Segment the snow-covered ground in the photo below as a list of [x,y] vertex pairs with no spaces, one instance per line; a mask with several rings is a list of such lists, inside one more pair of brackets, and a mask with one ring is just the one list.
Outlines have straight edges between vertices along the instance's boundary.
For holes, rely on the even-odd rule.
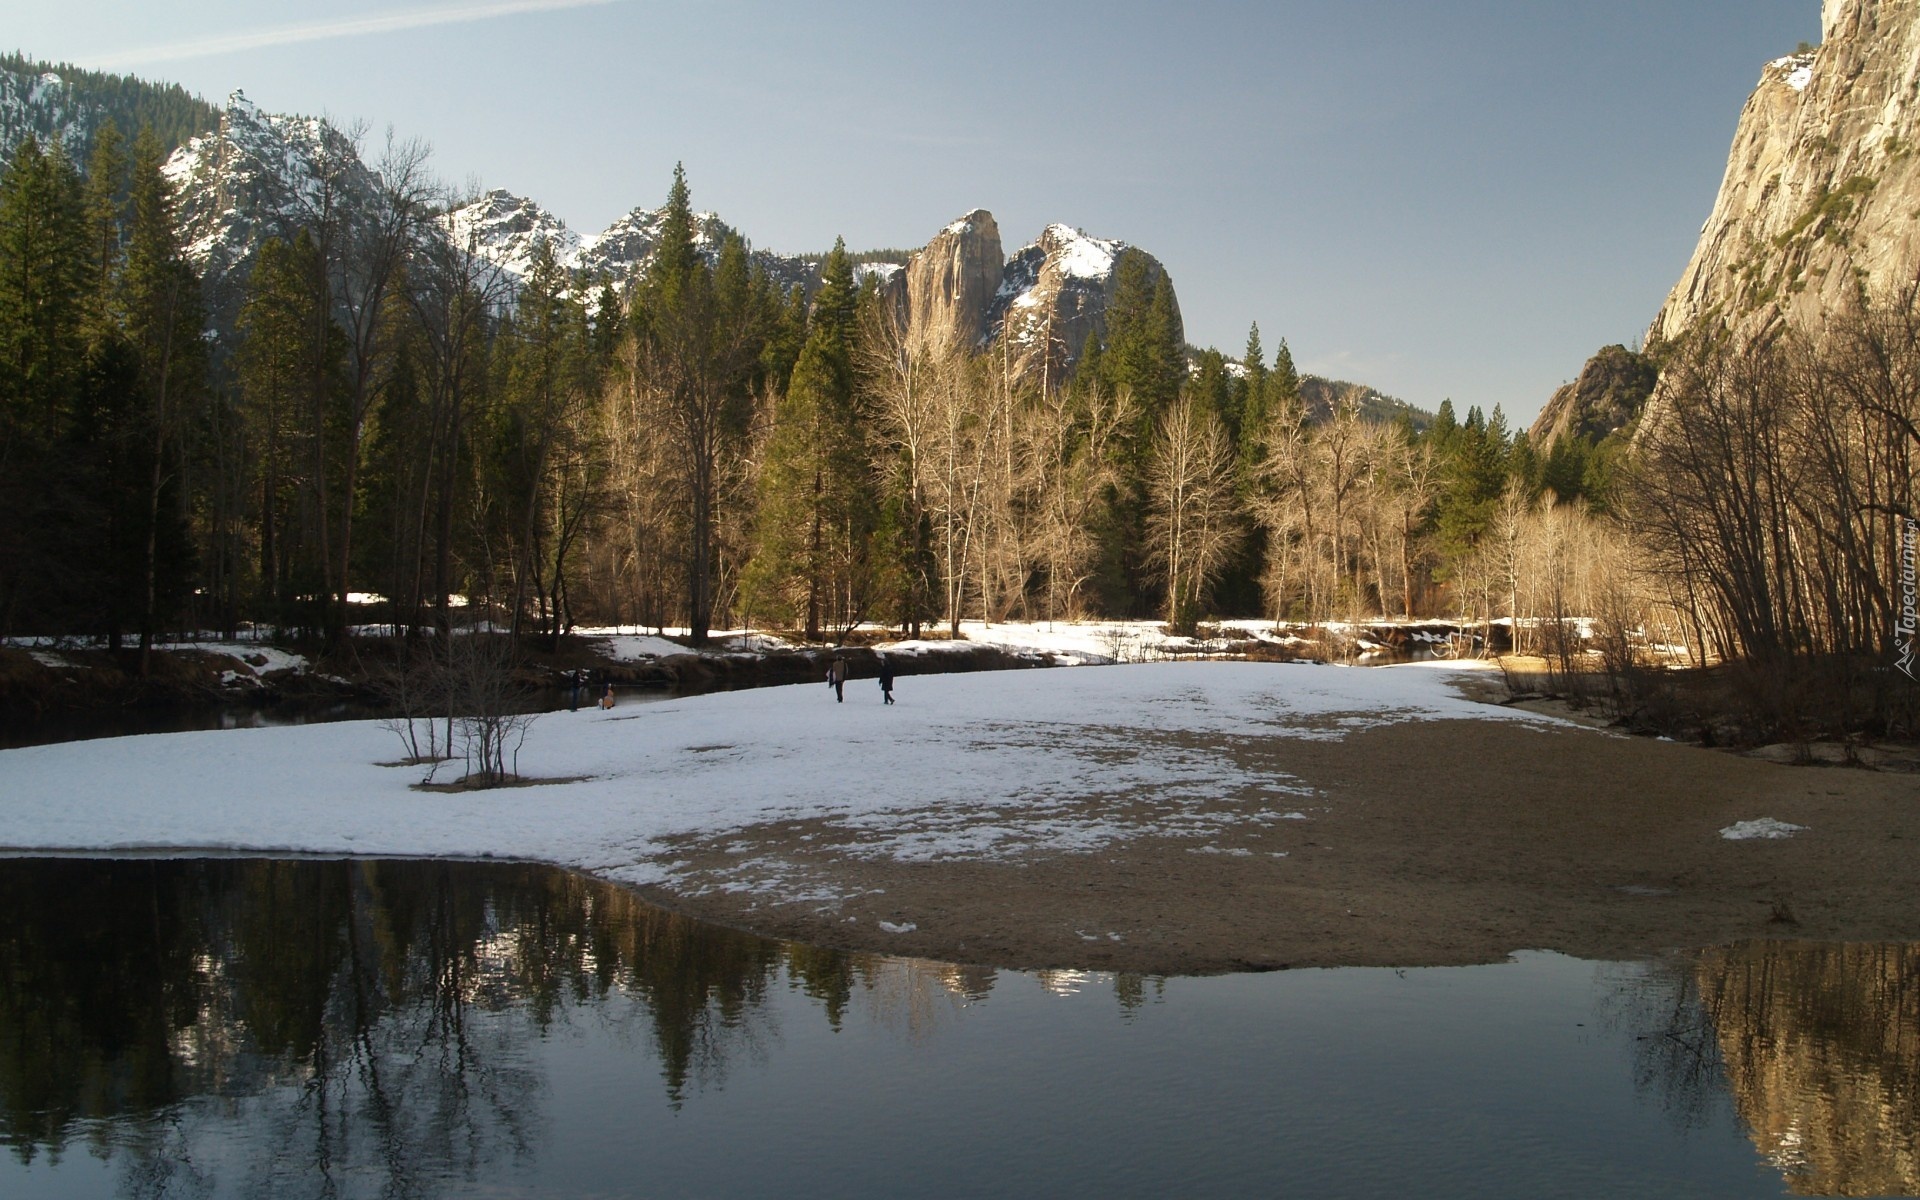
[[[867,853],[903,859],[1012,856],[1034,849],[1085,849],[1128,837],[1197,832],[1201,802],[1229,791],[1262,790],[1272,798],[1262,819],[1295,819],[1316,801],[1298,779],[1250,775],[1217,750],[1198,749],[1192,737],[1326,739],[1383,723],[1454,717],[1541,722],[1549,718],[1466,701],[1448,683],[1460,665],[1360,668],[1299,664],[1189,662],[1094,668],[905,676],[889,708],[871,680],[854,680],[843,704],[819,684],[768,688],[539,717],[517,759],[523,775],[573,781],[456,794],[413,790],[423,768],[378,765],[403,753],[395,733],[372,721],[107,739],[0,751],[0,850],[217,850],[368,855],[511,857],[580,868],[620,881],[672,884],[676,866],[664,840],[685,834],[713,838],[760,822],[823,817],[859,826],[873,836]],[[1078,803],[1086,797],[1151,793],[1156,821],[1124,824]]]

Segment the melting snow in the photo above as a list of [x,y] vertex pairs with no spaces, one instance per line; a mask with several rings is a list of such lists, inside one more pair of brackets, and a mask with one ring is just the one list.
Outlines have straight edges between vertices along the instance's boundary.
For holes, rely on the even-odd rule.
[[[396,735],[380,721],[129,737],[0,751],[0,849],[111,852],[137,849],[493,857],[552,862],[630,883],[670,883],[681,874],[668,840],[690,836],[731,841],[741,830],[773,821],[824,820],[858,834],[859,853],[903,862],[952,857],[1005,861],[1037,851],[1095,848],[1136,837],[1179,836],[1231,852],[1233,829],[1256,818],[1217,801],[1237,792],[1312,794],[1301,782],[1239,765],[1210,745],[1221,738],[1339,737],[1356,728],[1453,716],[1553,724],[1531,713],[1475,704],[1454,693],[1445,670],[1247,663],[1168,663],[1091,669],[903,676],[897,706],[882,706],[877,688],[856,689],[842,705],[817,684],[765,688],[539,717],[517,757],[525,775],[577,781],[451,795],[410,790],[424,769],[384,765],[403,753]],[[774,896],[818,886],[777,863],[762,863],[725,884]],[[1137,796],[1144,814],[1121,820],[1088,797]],[[704,753],[721,737],[733,752]]]
[[1811,81],[1815,54],[1810,52],[1781,57],[1768,63],[1768,70],[1781,73],[1787,86],[1798,92],[1804,91]]
[[1768,817],[1734,823],[1718,831],[1721,837],[1728,840],[1783,839],[1805,830],[1805,826],[1784,822]]

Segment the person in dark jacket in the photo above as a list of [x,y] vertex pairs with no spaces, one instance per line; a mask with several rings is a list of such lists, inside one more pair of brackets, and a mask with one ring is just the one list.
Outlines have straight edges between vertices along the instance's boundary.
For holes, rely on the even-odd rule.
[[893,689],[895,675],[894,668],[885,655],[879,655],[878,660],[878,679],[880,688],[883,694],[883,703],[888,705],[895,704]]

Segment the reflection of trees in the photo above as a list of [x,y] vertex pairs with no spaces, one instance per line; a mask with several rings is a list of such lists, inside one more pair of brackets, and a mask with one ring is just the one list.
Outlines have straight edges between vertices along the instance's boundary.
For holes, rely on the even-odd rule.
[[[622,890],[538,867],[406,862],[56,861],[0,864],[0,1093],[0,1136],[22,1160],[65,1153],[74,1128],[87,1128],[121,1154],[126,1190],[139,1196],[217,1191],[193,1147],[220,1121],[242,1120],[258,1149],[228,1186],[278,1195],[343,1191],[427,1195],[533,1148],[540,1076],[527,1042],[578,1009],[639,1024],[659,1056],[669,1098],[677,1103],[689,1078],[718,1075],[731,1051],[752,1043],[768,1020],[763,999],[784,962],[780,945],[655,910]],[[789,947],[788,970],[837,1019],[860,974],[850,959]]]
[[1813,1195],[1879,1195],[1920,1193],[1920,946],[1762,942],[1702,953],[1696,969],[1701,1002],[1713,1021],[1733,1095],[1758,1147],[1781,1168],[1795,1192]]
[[1711,1022],[1700,1004],[1690,961],[1677,955],[1652,962],[1602,968],[1601,1009],[1609,1024],[1633,1035],[1634,1086],[1640,1094],[1657,1098],[1680,1128],[1700,1128],[1724,1111],[1726,1096],[1723,1071]]
[[1758,1148],[1780,1169],[1794,1192],[1812,1195],[1879,1195],[1920,1193],[1920,946],[1753,942],[1621,971],[1605,1002],[1618,1022],[1635,1035],[1636,1080],[1657,1091],[1682,1124],[1696,1124],[1730,1095]]

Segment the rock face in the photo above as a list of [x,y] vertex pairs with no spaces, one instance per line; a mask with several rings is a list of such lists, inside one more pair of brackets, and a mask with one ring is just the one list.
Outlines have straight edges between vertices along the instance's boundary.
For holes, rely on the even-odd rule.
[[1576,381],[1558,388],[1529,431],[1529,441],[1536,447],[1548,447],[1564,436],[1586,437],[1596,442],[1631,422],[1651,395],[1657,381],[1657,370],[1645,356],[1618,345],[1605,347],[1588,360]]
[[216,330],[230,331],[237,316],[243,287],[260,244],[269,237],[290,238],[329,205],[339,209],[350,223],[357,213],[371,212],[380,180],[360,159],[351,141],[322,119],[266,115],[237,90],[230,96],[214,131],[195,138],[174,152],[162,170],[175,190],[189,258],[202,273],[210,317]]
[[451,209],[442,219],[442,226],[455,243],[464,246],[470,242],[489,261],[514,279],[523,279],[531,271],[538,243],[546,241],[557,259],[563,262],[575,258],[580,251],[581,239],[558,218],[535,202],[497,188],[464,205]]
[[1049,225],[1037,240],[1002,258],[999,229],[990,212],[976,209],[943,229],[910,260],[893,301],[913,344],[936,353],[957,349],[1005,351],[1015,372],[1029,376],[1051,371],[1056,379],[1069,375],[1090,338],[1103,337],[1123,253],[1141,255],[1151,284],[1167,274],[1155,258],[1116,240],[1095,238],[1065,224]]
[[[1018,250],[1007,263],[988,318],[990,341],[1004,345],[1029,373],[1044,366],[1070,373],[1090,338],[1105,336],[1107,311],[1114,296],[1121,255],[1131,252],[1142,257],[1150,286],[1167,274],[1159,260],[1121,241],[1095,238],[1062,223],[1047,226],[1038,240]],[[1180,322],[1176,300],[1174,321]]]
[[1006,262],[997,223],[990,212],[978,208],[946,226],[909,260],[904,273],[904,298],[901,307],[912,341],[933,355],[977,347],[987,335],[987,313],[1000,286]]
[[1673,339],[1707,321],[1721,322],[1738,332],[1753,332],[1779,322],[1815,330],[1825,316],[1851,305],[1862,283],[1875,298],[1888,299],[1915,280],[1920,254],[1920,5],[1913,0],[1826,0],[1823,9],[1823,45],[1768,63],[1741,117],[1723,183],[1691,261],[1652,325],[1650,339]]

